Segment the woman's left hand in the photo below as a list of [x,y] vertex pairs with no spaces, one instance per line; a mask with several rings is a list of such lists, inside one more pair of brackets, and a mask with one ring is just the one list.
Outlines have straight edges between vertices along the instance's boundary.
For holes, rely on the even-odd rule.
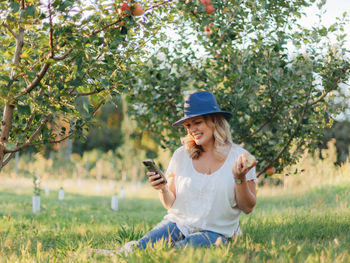
[[255,166],[257,162],[255,162],[250,166],[248,166],[247,160],[245,155],[243,154],[239,156],[239,157],[235,162],[232,168],[232,171],[236,179],[245,179],[245,176],[251,168]]

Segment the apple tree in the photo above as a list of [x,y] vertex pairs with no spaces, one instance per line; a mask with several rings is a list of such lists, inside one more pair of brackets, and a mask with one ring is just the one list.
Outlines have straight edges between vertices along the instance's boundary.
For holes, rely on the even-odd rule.
[[214,93],[222,109],[232,112],[233,116],[230,122],[234,141],[242,145],[258,158],[258,176],[266,174],[266,170],[280,172],[288,165],[296,162],[305,150],[314,150],[325,128],[331,126],[332,118],[338,113],[330,104],[334,98],[334,92],[339,90],[339,85],[349,79],[350,65],[345,44],[344,23],[348,22],[346,14],[340,19],[329,27],[322,26],[322,22],[308,27],[298,22],[304,14],[302,9],[316,3],[322,12],[324,1],[307,0],[299,1],[280,1],[204,0],[200,1],[184,0],[166,10],[165,16],[172,17],[172,28],[175,36],[166,40],[167,45],[153,46],[154,52],[149,55],[138,74],[138,78],[129,94],[130,106],[140,124],[152,133],[164,147],[176,148],[180,145],[179,137],[185,134],[171,127],[172,123],[183,115],[183,97],[186,92],[198,90],[208,90]]
[[130,89],[131,72],[137,68],[140,60],[140,55],[146,42],[153,38],[157,31],[163,26],[159,21],[153,24],[148,15],[167,5],[169,1],[145,1],[137,3],[133,0],[124,2],[120,1],[44,0],[40,1],[28,0],[7,0],[0,2],[0,102],[1,111],[0,169],[9,162],[15,153],[24,149],[30,145],[38,146],[61,141],[70,136],[81,138],[84,130],[93,124],[93,116],[107,99],[118,100],[120,94]]

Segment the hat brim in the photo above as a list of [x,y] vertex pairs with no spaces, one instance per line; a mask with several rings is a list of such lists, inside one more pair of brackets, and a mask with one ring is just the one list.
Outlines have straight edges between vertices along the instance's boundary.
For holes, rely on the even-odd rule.
[[223,115],[228,121],[232,116],[232,114],[228,112],[224,111],[215,111],[213,112],[207,112],[199,114],[196,114],[188,115],[180,119],[172,124],[173,127],[178,127],[183,125],[186,120],[196,117],[204,115],[213,114]]

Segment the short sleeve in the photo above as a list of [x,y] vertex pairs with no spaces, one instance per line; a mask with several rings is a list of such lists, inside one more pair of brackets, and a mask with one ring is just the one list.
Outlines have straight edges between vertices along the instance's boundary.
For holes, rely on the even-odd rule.
[[255,165],[254,167],[250,169],[248,173],[246,175],[246,179],[247,181],[252,180],[254,180],[255,184],[257,182],[256,169]]
[[174,152],[170,161],[167,169],[165,175],[168,180],[171,177],[175,176],[178,164],[179,155],[181,155],[181,147]]

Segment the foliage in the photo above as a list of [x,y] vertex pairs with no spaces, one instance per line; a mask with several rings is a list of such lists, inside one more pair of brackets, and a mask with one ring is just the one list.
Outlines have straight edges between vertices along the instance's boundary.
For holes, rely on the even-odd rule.
[[[318,143],[318,139],[332,122],[331,117],[339,112],[339,108],[331,107],[334,92],[339,90],[339,84],[347,80],[350,74],[350,62],[344,45],[345,37],[343,26],[347,21],[346,15],[331,26],[313,25],[311,29],[298,23],[298,19],[303,16],[302,9],[311,5],[316,1],[227,1],[211,0],[216,10],[212,15],[206,14],[205,6],[196,1],[180,1],[175,7],[164,10],[164,15],[172,17],[173,33],[179,37],[163,40],[169,45],[149,47],[150,52],[135,82],[129,96],[132,111],[142,127],[151,132],[165,148],[174,149],[179,146],[179,135],[177,130],[172,128],[170,124],[182,116],[183,95],[195,90],[208,90],[213,92],[222,108],[233,113],[233,117],[230,122],[234,141],[243,145],[258,158],[258,175],[262,174],[269,166],[275,166],[280,173],[287,165],[295,163],[304,151],[316,149]],[[330,42],[331,36],[336,36],[336,43]],[[321,9],[324,1],[318,1],[318,5]]]
[[[0,40],[0,83],[1,87],[0,100],[2,116],[0,155],[1,167],[6,165],[16,151],[20,151],[31,145],[41,146],[45,144],[63,140],[69,136],[84,139],[84,131],[92,125],[92,118],[107,99],[118,99],[121,93],[131,88],[129,84],[132,70],[136,68],[139,61],[138,54],[146,42],[161,28],[163,24],[153,24],[146,14],[141,18],[130,15],[130,11],[121,12],[122,1],[86,1],[54,0],[42,1],[9,0],[0,2]],[[144,2],[144,6],[149,13],[167,4],[165,1]],[[131,7],[136,1],[130,1]]]
[[[139,122],[141,131],[154,138],[165,148],[174,149],[179,143],[177,130],[170,128],[170,124],[181,116],[183,93],[190,90],[206,89],[214,92],[222,108],[234,112],[231,122],[234,141],[241,143],[259,159],[259,176],[272,164],[279,172],[288,165],[295,162],[306,147],[315,148],[317,139],[329,123],[327,117],[337,111],[329,106],[333,92],[338,90],[339,84],[349,77],[349,60],[345,55],[343,26],[346,16],[328,28],[320,24],[308,29],[297,23],[297,19],[303,15],[302,9],[312,4],[316,0],[294,1],[271,1],[211,0],[215,12],[208,14],[205,6],[198,1],[144,1],[145,15],[137,17],[121,9],[122,1],[88,1],[52,0],[41,2],[8,0],[0,2],[1,31],[0,36],[0,104],[3,109],[0,143],[0,162],[2,168],[13,157],[14,153],[32,145],[38,146],[63,140],[69,136],[84,139],[85,131],[94,124],[92,120],[99,108],[109,99],[117,100],[122,93],[127,94],[134,115]],[[165,31],[169,28],[176,32],[177,38],[170,39]],[[330,35],[337,35],[337,43],[333,45],[329,42]],[[291,145],[296,145],[295,151],[291,153]],[[324,1],[318,1],[318,5],[321,9]],[[136,3],[132,0],[130,6]]]

